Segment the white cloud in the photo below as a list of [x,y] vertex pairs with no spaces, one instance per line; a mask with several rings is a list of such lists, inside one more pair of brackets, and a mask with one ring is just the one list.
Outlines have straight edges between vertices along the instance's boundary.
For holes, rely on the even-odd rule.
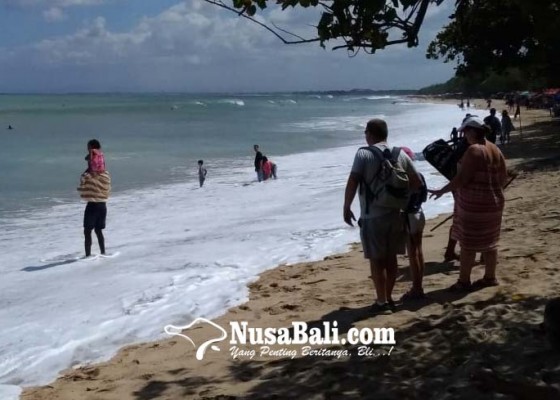
[[63,20],[67,17],[63,10],[59,8],[55,7],[50,8],[50,9],[43,11],[43,16],[46,22],[58,22]]
[[0,5],[8,7],[47,7],[51,8],[56,7],[62,7],[62,8],[74,6],[85,6],[98,5],[103,4],[106,0],[0,0]]
[[178,4],[151,18],[143,18],[130,32],[113,32],[106,25],[106,20],[102,17],[96,18],[85,27],[70,35],[44,40],[29,47],[27,51],[39,53],[42,59],[50,63],[74,63],[78,64],[89,63],[112,63],[124,60],[132,61],[147,60],[153,62],[157,60],[165,62],[174,59],[178,62],[199,64],[237,56],[239,52],[254,53],[275,40],[256,26],[239,18],[217,13],[216,9],[201,5],[200,1],[195,0]]
[[[35,90],[42,87],[58,90],[245,90],[285,90],[321,88],[368,87],[404,87],[419,86],[437,72],[439,65],[433,61],[427,69],[423,55],[424,49],[389,49],[372,56],[361,54],[354,58],[348,58],[346,52],[323,50],[317,44],[285,45],[258,25],[199,0],[185,0],[155,16],[142,18],[128,31],[116,32],[102,16],[88,22],[80,29],[68,35],[46,39],[24,47],[0,49],[0,73],[4,76],[22,76],[21,81]],[[310,12],[299,13],[289,10],[284,13],[272,10],[257,16],[262,22],[273,21],[291,32],[314,34],[314,28],[307,26],[319,19]],[[0,85],[0,90],[18,80],[14,78]],[[54,0],[61,4],[75,3],[79,0]],[[409,74],[410,65],[415,64],[415,74]],[[48,75],[53,78],[48,82],[41,78]],[[35,81],[23,77],[35,76]],[[420,78],[424,81],[414,85]]]

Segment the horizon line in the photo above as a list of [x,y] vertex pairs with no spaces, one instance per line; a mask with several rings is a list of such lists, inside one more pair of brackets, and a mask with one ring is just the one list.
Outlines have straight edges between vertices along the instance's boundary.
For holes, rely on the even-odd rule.
[[417,92],[421,89],[377,89],[355,88],[353,89],[340,89],[318,90],[275,91],[198,91],[145,91],[70,91],[66,92],[62,91],[58,92],[0,92],[0,96],[17,95],[132,95],[130,94],[139,95],[232,95],[230,94],[247,95],[278,94],[296,94],[323,93],[327,94],[332,93],[355,93],[366,92],[370,93],[403,92]]

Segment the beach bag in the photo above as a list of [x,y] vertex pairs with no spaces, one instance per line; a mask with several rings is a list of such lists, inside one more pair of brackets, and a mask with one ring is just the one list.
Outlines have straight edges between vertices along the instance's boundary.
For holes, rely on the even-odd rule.
[[439,172],[450,181],[453,179],[457,172],[457,164],[459,157],[457,150],[460,146],[459,140],[457,147],[458,148],[454,150],[444,139],[440,139],[428,145],[423,151],[424,159],[430,164]]
[[376,146],[370,147],[362,147],[361,149],[367,150],[373,153],[375,157],[381,160],[380,166],[372,181],[370,183],[363,181],[361,187],[365,190],[366,210],[367,214],[370,206],[399,209],[404,210],[408,204],[410,191],[409,186],[409,179],[407,173],[398,163],[398,157],[401,149],[395,146],[390,152],[387,148],[384,152]]

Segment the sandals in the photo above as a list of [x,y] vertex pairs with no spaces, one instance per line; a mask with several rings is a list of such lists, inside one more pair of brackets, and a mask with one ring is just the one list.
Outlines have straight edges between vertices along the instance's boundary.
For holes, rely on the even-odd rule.
[[409,292],[404,293],[402,297],[401,296],[401,301],[411,301],[425,299],[426,297],[423,291],[419,292],[414,292],[411,290],[407,291]]
[[499,285],[499,284],[496,278],[488,279],[490,278],[483,278],[474,282],[472,286],[476,289],[480,289],[490,287],[494,287]]
[[378,315],[388,315],[393,313],[393,312],[388,302],[381,305],[375,301],[370,308],[370,312],[371,312]]
[[459,280],[456,283],[451,286],[447,289],[451,292],[467,292],[471,291],[472,287],[472,286],[470,282],[465,283]]
[[483,278],[476,281],[472,284],[469,282],[465,283],[459,280],[449,288],[449,291],[456,292],[463,292],[485,288],[490,287],[494,287],[499,285],[497,279],[493,278],[491,279],[487,278]]

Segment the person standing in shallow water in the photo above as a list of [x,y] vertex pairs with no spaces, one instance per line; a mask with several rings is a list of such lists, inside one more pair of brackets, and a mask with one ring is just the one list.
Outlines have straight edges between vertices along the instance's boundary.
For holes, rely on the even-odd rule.
[[[106,222],[107,210],[106,205],[111,189],[111,177],[103,164],[103,170],[98,169],[94,172],[87,171],[82,174],[80,181],[80,185],[77,190],[80,192],[80,196],[87,204],[84,213],[83,223],[85,242],[84,240],[85,254],[87,258],[91,255],[92,239],[92,231],[95,231],[98,241],[100,253],[105,255],[105,240],[103,232],[106,226]],[[89,155],[95,150],[100,151],[101,147],[100,142],[94,139],[89,141],[87,146]]]
[[205,169],[203,166],[203,160],[198,160],[198,171],[199,183],[200,187],[202,187],[204,183],[207,173],[206,167]]
[[258,182],[264,181],[263,180],[263,156],[259,149],[259,145],[255,144],[254,146],[255,156],[254,165],[257,176]]

